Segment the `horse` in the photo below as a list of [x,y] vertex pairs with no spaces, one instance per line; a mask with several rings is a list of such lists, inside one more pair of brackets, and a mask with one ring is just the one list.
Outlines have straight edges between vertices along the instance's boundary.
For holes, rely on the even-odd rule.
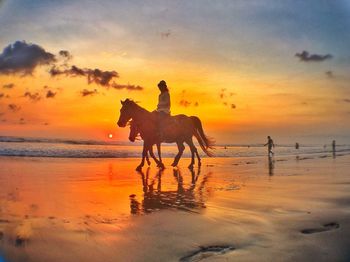
[[179,151],[172,164],[173,167],[177,166],[185,148],[184,144],[185,142],[189,145],[191,152],[191,162],[188,168],[193,168],[195,161],[195,154],[197,157],[199,167],[201,164],[201,159],[191,137],[195,136],[202,150],[209,156],[213,155],[211,151],[214,145],[213,141],[205,135],[200,119],[194,116],[187,116],[182,114],[168,117],[163,121],[162,133],[163,133],[162,139],[160,142],[160,137],[157,131],[158,124],[157,126],[158,117],[157,112],[150,112],[143,108],[133,101],[127,98],[125,101],[121,101],[122,107],[120,110],[120,116],[117,123],[118,127],[125,127],[131,119],[136,123],[140,131],[140,133],[144,141],[144,145],[142,153],[142,160],[136,170],[141,170],[144,165],[147,152],[150,152],[150,154],[155,161],[162,166],[164,164],[155,159],[152,149],[152,145],[163,142],[170,143],[176,142]]

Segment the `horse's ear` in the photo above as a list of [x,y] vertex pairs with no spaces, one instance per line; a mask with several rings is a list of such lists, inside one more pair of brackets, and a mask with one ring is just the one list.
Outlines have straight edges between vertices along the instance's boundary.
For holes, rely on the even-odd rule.
[[125,102],[124,103],[121,99],[120,101],[123,106]]

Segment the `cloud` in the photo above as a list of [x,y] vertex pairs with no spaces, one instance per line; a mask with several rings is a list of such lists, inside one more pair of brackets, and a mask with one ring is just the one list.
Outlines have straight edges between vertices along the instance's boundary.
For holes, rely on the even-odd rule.
[[13,112],[18,112],[21,108],[22,107],[15,105],[17,104],[9,104],[8,107],[9,110]]
[[40,100],[41,98],[40,94],[36,92],[37,93],[32,93],[28,91],[24,93],[24,97],[27,97],[34,102],[36,102]]
[[95,83],[99,85],[105,86],[109,86],[112,79],[116,77],[119,77],[118,73],[115,71],[103,71],[99,69],[93,69],[95,70],[88,69],[87,71],[88,79],[88,83]]
[[24,118],[20,118],[18,123],[22,125],[26,124],[25,119]]
[[4,88],[8,89],[12,89],[15,85],[12,83],[8,83],[10,84],[4,84],[3,87]]
[[112,83],[111,87],[115,89],[125,89],[133,91],[136,90],[141,90],[145,89],[143,87],[138,85],[134,85],[126,84],[127,85],[122,84]]
[[181,95],[181,100],[179,101],[179,105],[184,107],[188,107],[192,105],[192,106],[197,107],[199,106],[199,103],[197,101],[193,102],[195,101],[190,101],[185,98],[186,94],[186,90],[182,90]]
[[171,35],[171,31],[169,30],[165,31],[167,32],[161,32],[160,34],[162,39],[163,38],[167,38]]
[[48,90],[46,94],[46,98],[54,98],[56,96],[57,92],[54,92],[50,90]]
[[98,69],[91,69],[87,68],[83,69],[74,65],[70,67],[72,68],[62,70],[58,68],[55,66],[51,68],[50,72],[51,76],[55,76],[65,74],[63,75],[75,77],[80,76],[86,76],[89,84],[94,83],[98,85],[104,86],[107,87],[111,86],[111,79],[119,77],[118,73],[115,71],[105,71]]
[[72,59],[73,57],[70,53],[69,51],[65,50],[60,50],[59,53],[60,56],[62,57],[67,61]]
[[67,69],[61,69],[55,66],[52,67],[50,71],[51,76],[63,75],[75,77],[81,76],[83,77],[87,77],[88,85],[94,83],[101,86],[109,88],[110,87],[118,90],[123,89],[134,91],[140,91],[144,89],[143,87],[138,85],[124,84],[119,84],[112,80],[119,77],[119,75],[116,71],[105,71],[98,69],[80,68],[74,65]]
[[92,90],[91,90],[84,89],[80,92],[83,97],[90,96],[92,96],[98,94],[98,91],[96,89]]
[[[49,72],[51,76],[65,75],[75,77],[86,77],[89,84],[95,83],[96,84],[105,87],[111,87],[115,89],[125,89],[134,91],[143,90],[143,87],[137,85],[123,84],[119,84],[114,81],[120,75],[115,71],[106,71],[96,68],[97,69],[85,68],[81,68],[75,65],[68,65],[67,62],[73,57],[69,51],[65,50],[60,50],[57,56],[51,53],[46,51],[41,46],[23,41],[16,41],[16,42],[5,47],[2,53],[0,53],[0,74],[13,74],[20,73],[24,75],[32,74],[36,67],[43,65],[51,65],[51,68]],[[12,88],[14,84],[3,85],[4,88]],[[58,58],[64,58],[63,62]]]
[[191,105],[191,102],[188,101],[184,99],[181,99],[179,103],[180,106],[187,107]]
[[335,77],[333,71],[326,71],[325,74],[328,78],[334,78]]
[[331,54],[322,55],[318,54],[309,54],[309,52],[304,50],[300,53],[296,53],[295,56],[298,57],[299,57],[300,61],[305,62],[320,62],[324,61],[333,57]]
[[226,93],[227,89],[225,88],[224,88],[220,90],[219,96],[221,100],[223,100],[222,104],[227,107],[231,108],[232,109],[236,109],[236,105],[232,103],[227,102],[227,99],[225,98],[231,97],[237,94],[233,92]]
[[40,46],[35,44],[27,43],[24,41],[16,41],[16,42],[5,47],[0,55],[0,74],[11,74],[22,73],[23,75],[32,74],[36,67],[42,65],[46,65],[54,63],[56,60],[54,55],[46,51]]

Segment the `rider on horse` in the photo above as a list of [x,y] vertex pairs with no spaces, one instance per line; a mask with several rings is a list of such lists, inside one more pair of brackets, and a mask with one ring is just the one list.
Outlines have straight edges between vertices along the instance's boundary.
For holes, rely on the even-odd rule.
[[163,137],[163,133],[164,119],[165,119],[170,116],[170,106],[171,106],[169,90],[168,90],[166,82],[162,80],[158,83],[158,87],[161,92],[159,96],[158,97],[158,103],[157,108],[155,112],[157,113],[157,125],[156,123],[159,140],[161,141]]

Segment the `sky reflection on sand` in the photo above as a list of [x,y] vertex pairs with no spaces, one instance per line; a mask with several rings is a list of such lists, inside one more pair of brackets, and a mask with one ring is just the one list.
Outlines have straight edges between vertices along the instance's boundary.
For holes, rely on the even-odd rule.
[[[0,194],[2,204],[1,212],[4,216],[7,212],[16,217],[50,217],[68,219],[90,216],[101,216],[111,218],[126,217],[131,213],[147,213],[162,209],[173,208],[186,211],[205,208],[205,200],[207,193],[205,189],[206,183],[210,176],[208,172],[201,174],[200,169],[194,170],[168,169],[161,171],[156,168],[149,168],[139,173],[133,170],[135,160],[92,160],[74,160],[74,165],[70,160],[60,159],[6,159],[0,180],[4,186]],[[18,170],[18,163],[22,164]]]
[[[1,158],[0,182],[2,186],[0,193],[0,251],[13,261],[78,261],[115,261],[118,257],[130,261],[152,261],[156,258],[175,261],[198,250],[198,246],[232,246],[235,250],[226,254],[226,258],[258,259],[257,254],[263,254],[266,258],[289,254],[288,260],[312,257],[320,246],[324,249],[319,255],[330,257],[345,255],[338,239],[347,234],[349,193],[349,179],[346,175],[349,166],[348,155],[334,159],[330,157],[300,160],[276,158],[271,160],[267,158],[233,159],[205,159],[201,169],[171,168],[160,171],[153,166],[140,173],[133,170],[138,163],[137,159],[55,159]],[[338,222],[339,227],[326,232],[321,232],[315,239],[314,234],[301,234],[303,229],[312,229],[318,231],[320,226]],[[329,236],[333,239],[336,252],[328,245],[321,245]],[[181,166],[187,166],[189,159],[182,159]],[[270,160],[274,165],[271,176]],[[307,251],[291,252],[298,249]],[[141,245],[141,249],[134,248]]]

